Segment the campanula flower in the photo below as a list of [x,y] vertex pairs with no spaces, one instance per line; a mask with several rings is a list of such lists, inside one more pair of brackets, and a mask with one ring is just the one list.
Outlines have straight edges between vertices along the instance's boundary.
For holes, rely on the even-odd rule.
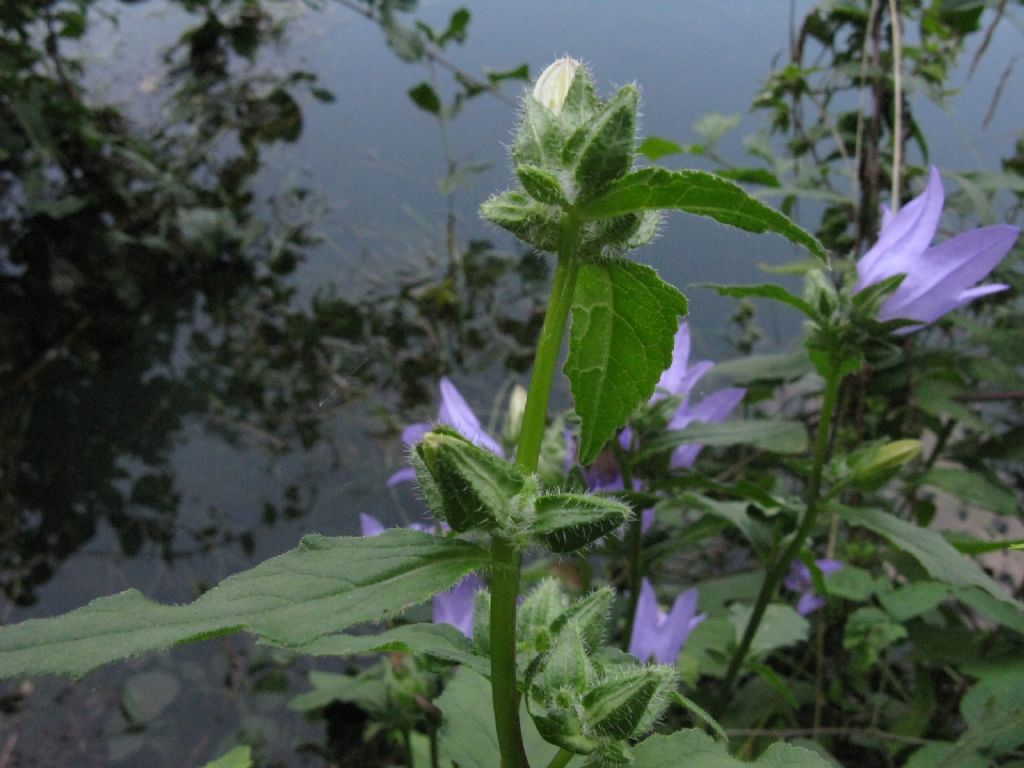
[[930,247],[938,226],[944,203],[944,189],[938,170],[933,165],[925,191],[894,214],[883,207],[883,222],[878,241],[857,263],[858,278],[854,293],[896,275],[905,274],[904,280],[880,307],[878,319],[883,322],[896,319],[914,320],[920,324],[901,328],[897,333],[905,334],[919,329],[957,308],[983,296],[1005,290],[1009,286],[996,283],[975,285],[992,271],[1009,251],[1018,237],[1019,228],[1007,225],[994,225],[971,230],[948,239],[936,246]]
[[[826,600],[814,591],[812,577],[809,569],[803,562],[795,561],[791,564],[791,569],[783,583],[785,588],[793,592],[802,593],[797,605],[797,612],[805,616],[818,610],[825,605]],[[830,559],[821,559],[815,561],[818,568],[826,575],[842,569],[844,565],[841,561]]]
[[[452,427],[470,441],[503,457],[504,453],[499,443],[486,432],[464,398],[452,382],[446,376],[440,379],[441,404],[437,419],[438,423]],[[405,446],[410,448],[420,442],[434,426],[425,422],[411,424],[403,430],[402,439]],[[386,482],[389,487],[415,479],[415,470],[411,467],[406,467],[394,473]]]
[[[721,389],[708,395],[695,406],[690,401],[692,391],[696,385],[715,365],[709,361],[702,361],[689,365],[691,346],[690,330],[687,322],[682,321],[675,336],[672,362],[660,378],[651,402],[655,402],[668,396],[678,396],[682,401],[668,423],[668,430],[681,430],[694,422],[723,423],[745,396],[746,389],[733,387]],[[704,446],[696,443],[681,445],[674,450],[670,463],[671,468],[691,468]]]
[[668,613],[662,611],[658,604],[654,589],[645,577],[642,582],[629,649],[629,653],[644,662],[652,658],[659,664],[674,664],[691,631],[706,617],[702,614],[697,614],[698,594],[696,588],[692,588],[679,595]]
[[[447,623],[457,628],[467,637],[471,638],[473,634],[476,593],[484,588],[483,583],[476,574],[469,574],[448,591],[434,596],[432,606],[434,623]],[[359,518],[362,536],[371,537],[384,533],[385,526],[373,516],[361,513]],[[434,525],[422,523],[411,523],[407,528],[433,534],[438,529]],[[442,532],[446,526],[442,523]]]
[[537,79],[532,94],[533,98],[556,115],[560,114],[574,77],[581,64],[578,60],[566,56],[558,59],[548,66]]

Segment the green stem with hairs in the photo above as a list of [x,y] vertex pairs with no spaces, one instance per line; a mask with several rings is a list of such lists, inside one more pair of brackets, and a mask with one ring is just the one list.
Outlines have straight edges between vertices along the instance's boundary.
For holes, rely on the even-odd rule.
[[564,749],[561,749],[551,760],[547,768],[564,768],[571,760],[575,754]]
[[[516,656],[516,602],[519,590],[521,555],[511,542],[497,537],[492,544],[492,569],[490,626],[492,699],[502,768],[529,768],[520,727]],[[515,460],[518,468],[528,474],[536,473],[546,424],[548,400],[558,361],[579,267],[576,257],[580,226],[573,216],[566,214],[562,226],[562,240],[551,295],[536,352],[526,405],[524,410]]]
[[821,483],[842,377],[838,361],[833,358],[826,376],[824,398],[814,446],[811,475],[808,487],[806,512],[797,530],[774,565],[767,571],[751,615],[739,645],[732,655],[724,683],[724,688],[718,714],[724,709],[734,684],[771,599],[813,529],[822,506]]

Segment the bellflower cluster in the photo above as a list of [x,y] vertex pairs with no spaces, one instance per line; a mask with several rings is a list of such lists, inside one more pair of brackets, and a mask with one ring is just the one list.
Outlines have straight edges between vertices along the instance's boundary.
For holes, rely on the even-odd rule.
[[[473,637],[476,593],[484,588],[484,584],[476,574],[469,574],[448,591],[435,595],[432,602],[433,623],[444,623],[452,625],[469,638]],[[370,515],[360,513],[361,534],[366,537],[376,536],[384,532],[385,527],[379,520]],[[430,533],[438,531],[436,526],[424,523],[413,523],[407,526],[410,529]],[[446,526],[442,522],[441,526],[442,532]]]
[[857,263],[858,279],[854,289],[855,293],[896,275],[906,275],[899,286],[881,305],[878,316],[879,321],[902,319],[917,321],[917,325],[902,328],[896,333],[905,334],[918,330],[949,312],[983,296],[1006,290],[1009,286],[997,283],[975,285],[992,271],[1009,251],[1018,237],[1019,228],[1008,225],[994,225],[971,230],[931,247],[944,206],[944,189],[938,170],[933,165],[925,190],[895,214],[883,206],[883,222],[878,241]]
[[[826,600],[814,591],[813,581],[809,568],[803,562],[793,561],[790,572],[783,582],[786,589],[801,595],[797,605],[797,612],[805,617],[825,606]],[[830,559],[820,559],[815,561],[818,568],[826,575],[842,569],[844,565],[841,561]]]
[[[446,377],[442,377],[440,381],[441,402],[437,419],[439,424],[450,426],[471,442],[489,450],[500,457],[504,457],[504,453],[499,443],[485,431],[465,399],[451,381]],[[410,449],[422,440],[434,425],[424,422],[410,424],[402,432],[402,443]],[[406,467],[394,473],[386,482],[389,487],[405,482],[414,480],[416,476],[413,467]]]
[[697,614],[698,594],[696,588],[692,588],[677,596],[670,611],[666,613],[659,607],[654,589],[646,578],[642,581],[628,653],[645,662],[652,658],[659,664],[674,664],[691,631],[706,618],[704,614]]

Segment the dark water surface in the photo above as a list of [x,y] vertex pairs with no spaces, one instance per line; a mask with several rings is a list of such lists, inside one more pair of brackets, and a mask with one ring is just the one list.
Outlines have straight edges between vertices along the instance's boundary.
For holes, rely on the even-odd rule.
[[[0,277],[4,289],[0,494],[3,622],[50,615],[131,586],[163,601],[187,601],[221,578],[294,546],[303,533],[355,534],[360,511],[388,519],[416,518],[419,503],[409,490],[388,491],[384,480],[404,461],[396,433],[403,424],[435,415],[437,376],[448,373],[486,421],[496,422],[513,382],[524,382],[547,287],[547,265],[477,219],[478,202],[510,180],[506,154],[524,82],[509,79],[501,92],[476,95],[445,127],[409,99],[408,90],[432,79],[444,100],[457,89],[444,67],[400,60],[377,25],[340,3],[265,2],[266,17],[235,26],[230,46],[179,42],[185,30],[212,31],[197,3],[151,2],[92,4],[84,38],[62,42],[67,59],[81,62],[82,103],[115,106],[124,132],[155,147],[162,170],[121,174],[117,193],[61,215],[12,213],[24,200],[56,198],[68,179],[3,171],[0,181]],[[266,765],[322,765],[323,727],[285,709],[286,700],[304,689],[304,671],[241,638],[227,638],[101,670],[77,685],[47,679],[4,689],[0,744],[17,766],[199,766],[243,738],[259,745]],[[745,115],[718,147],[724,158],[743,155],[742,138],[761,123],[745,112],[774,60],[789,45],[790,3],[749,0],[626,3],[475,2],[465,43],[449,45],[444,57],[476,77],[526,64],[533,75],[564,52],[586,59],[602,89],[636,79],[643,87],[643,131],[685,143],[700,140],[692,126],[706,112]],[[921,99],[919,119],[927,121],[933,162],[959,170],[996,169],[1024,123],[1024,103],[1005,97],[987,129],[981,126],[994,86],[1020,42],[1019,31],[1000,27],[966,92],[940,110]],[[779,239],[737,233],[678,216],[640,257],[680,287],[703,282],[760,282],[757,262],[780,263],[801,256]],[[723,358],[732,303],[689,289],[696,355]],[[768,310],[759,318],[772,346],[784,345],[798,330],[791,317]],[[460,2],[428,2],[412,14],[442,30]],[[220,19],[236,19],[241,3],[208,3]],[[19,120],[31,120],[32,96],[21,95]],[[452,166],[458,171],[449,196],[438,187]],[[674,162],[711,168],[704,157]],[[797,18],[814,4],[796,2]]]

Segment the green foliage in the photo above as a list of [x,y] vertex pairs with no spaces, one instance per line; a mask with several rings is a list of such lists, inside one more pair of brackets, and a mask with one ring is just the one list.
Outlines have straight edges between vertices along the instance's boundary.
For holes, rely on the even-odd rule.
[[248,746],[238,746],[222,756],[206,764],[203,768],[249,768],[253,765],[251,753],[251,748]]
[[623,426],[636,407],[650,397],[662,372],[669,364],[679,316],[687,312],[687,301],[677,290],[660,279],[651,268],[628,262],[581,265],[572,308],[573,319],[565,370],[570,382],[577,411],[582,421],[580,461],[590,463],[619,427]]
[[636,762],[646,768],[677,768],[682,765],[692,768],[741,768],[752,765],[758,768],[831,768],[831,763],[809,750],[785,744],[774,744],[752,763],[737,759],[729,754],[724,747],[703,731],[683,730],[669,735],[657,735],[650,737],[635,748]]
[[773,232],[807,249],[823,261],[827,258],[826,250],[817,240],[794,223],[787,217],[757,200],[737,185],[716,175],[692,170],[678,171],[653,168],[637,171],[622,178],[613,184],[600,196],[583,204],[578,213],[585,220],[613,217],[648,210],[673,209],[711,218],[722,223],[755,233]]
[[100,665],[180,643],[214,637],[243,630],[283,645],[302,646],[323,635],[358,624],[392,617],[406,608],[450,587],[469,572],[487,567],[487,552],[467,542],[403,530],[391,530],[372,538],[331,538],[308,535],[296,549],[229,578],[189,605],[165,606],[151,602],[134,589],[95,602],[57,618],[33,620],[0,629],[0,678],[29,674],[82,675]]

